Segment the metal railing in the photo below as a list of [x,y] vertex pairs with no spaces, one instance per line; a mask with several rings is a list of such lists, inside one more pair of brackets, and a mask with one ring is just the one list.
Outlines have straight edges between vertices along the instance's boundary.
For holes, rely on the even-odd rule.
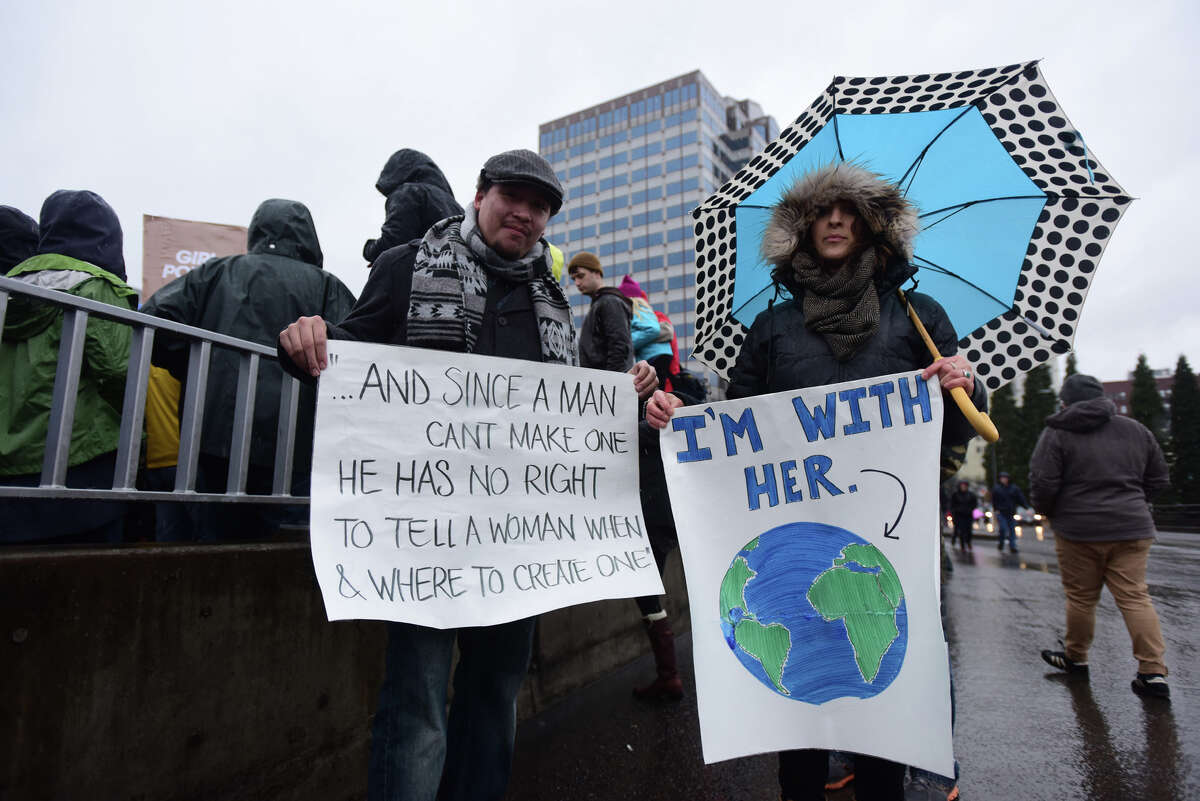
[[[26,295],[63,308],[62,332],[39,486],[33,487],[5,486],[0,475],[0,497],[296,504],[309,502],[307,497],[291,495],[299,389],[299,380],[284,374],[281,390],[271,495],[245,494],[259,365],[261,359],[276,360],[275,350],[256,343],[30,284],[0,276],[0,331],[3,327],[11,294]],[[106,489],[66,487],[78,381],[83,364],[86,328],[90,316],[127,324],[133,329],[112,488]],[[180,416],[180,440],[175,487],[172,492],[138,490],[136,486],[154,336],[161,331],[189,341],[189,360]],[[226,493],[195,492],[200,440],[213,346],[238,352],[238,377]]]

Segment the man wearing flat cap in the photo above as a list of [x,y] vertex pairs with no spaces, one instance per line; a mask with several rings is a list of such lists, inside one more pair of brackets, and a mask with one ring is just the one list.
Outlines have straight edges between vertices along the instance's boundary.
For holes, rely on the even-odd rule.
[[[279,356],[284,369],[312,382],[327,366],[327,338],[377,342],[577,366],[577,339],[566,297],[552,274],[552,253],[542,234],[549,219],[563,204],[563,190],[549,163],[531,150],[513,150],[488,158],[479,175],[474,200],[464,214],[435,223],[422,237],[379,254],[360,298],[346,319],[335,325],[316,317],[302,317],[279,334]],[[535,619],[530,618],[498,625],[442,630],[404,623],[390,623],[386,670],[373,727],[368,786],[371,801],[402,799],[418,801],[502,800],[509,778],[516,721],[515,699],[527,672]],[[649,394],[656,382],[651,367],[633,376],[638,394]],[[453,700],[446,716],[447,685],[456,641],[459,649]]]
[[1100,382],[1092,376],[1078,374],[1067,377],[1060,392],[1061,411],[1049,417],[1031,459],[1031,498],[1035,509],[1050,518],[1066,601],[1066,631],[1063,651],[1042,650],[1042,659],[1054,667],[1084,679],[1089,675],[1088,654],[1094,633],[1095,612],[1103,587],[1107,586],[1123,616],[1139,666],[1131,688],[1140,695],[1162,698],[1169,697],[1164,639],[1146,582],[1147,557],[1156,531],[1149,507],[1150,498],[1168,485],[1168,469],[1161,449],[1150,430],[1134,419],[1117,414],[1114,403],[1104,396]]

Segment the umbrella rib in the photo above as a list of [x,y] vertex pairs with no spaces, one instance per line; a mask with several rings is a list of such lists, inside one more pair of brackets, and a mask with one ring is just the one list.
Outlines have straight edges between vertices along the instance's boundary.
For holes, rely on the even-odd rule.
[[[932,211],[919,214],[921,219],[953,210],[955,214],[977,204],[1014,200],[1047,200],[1050,196],[1046,194],[1039,194],[1037,195],[1011,196],[988,198],[984,198],[973,200],[963,202]],[[949,219],[950,214],[944,219]],[[933,225],[937,225],[936,221]]]
[[914,261],[918,261],[929,267],[933,271],[956,279],[976,290],[985,296],[991,299],[1003,308],[1017,311],[1010,304],[998,298],[987,290],[957,273],[920,256],[914,256]]
[[955,272],[934,263],[920,256],[915,256],[913,261],[919,261],[926,265],[934,271],[959,280],[994,301],[1000,306],[1014,313],[1025,323],[1035,330],[1046,340],[1052,342],[1064,341],[1052,335],[1035,320],[1024,315],[1012,305],[1004,302],[986,290]]
[[[903,188],[911,173],[914,181],[916,171],[923,162],[927,153],[936,142],[947,130],[961,119],[970,111],[976,107],[969,105],[957,116],[943,127],[927,144],[909,167],[896,183]],[[907,188],[904,188],[905,195],[907,195]]]

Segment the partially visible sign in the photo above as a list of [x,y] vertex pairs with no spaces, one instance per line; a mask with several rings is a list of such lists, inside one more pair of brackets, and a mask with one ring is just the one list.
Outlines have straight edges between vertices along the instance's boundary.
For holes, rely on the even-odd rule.
[[211,258],[245,253],[247,246],[247,229],[240,226],[201,222],[148,215],[143,215],[143,268],[142,303],[150,298],[155,291],[176,278],[180,277]]

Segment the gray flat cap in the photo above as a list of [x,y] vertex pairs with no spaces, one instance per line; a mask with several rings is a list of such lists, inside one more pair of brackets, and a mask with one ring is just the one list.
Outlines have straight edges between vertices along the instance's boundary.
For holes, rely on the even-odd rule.
[[486,161],[481,171],[481,176],[495,183],[521,183],[532,184],[545,191],[551,202],[551,215],[556,214],[562,206],[564,191],[551,165],[537,153],[524,149],[516,149],[497,154]]

